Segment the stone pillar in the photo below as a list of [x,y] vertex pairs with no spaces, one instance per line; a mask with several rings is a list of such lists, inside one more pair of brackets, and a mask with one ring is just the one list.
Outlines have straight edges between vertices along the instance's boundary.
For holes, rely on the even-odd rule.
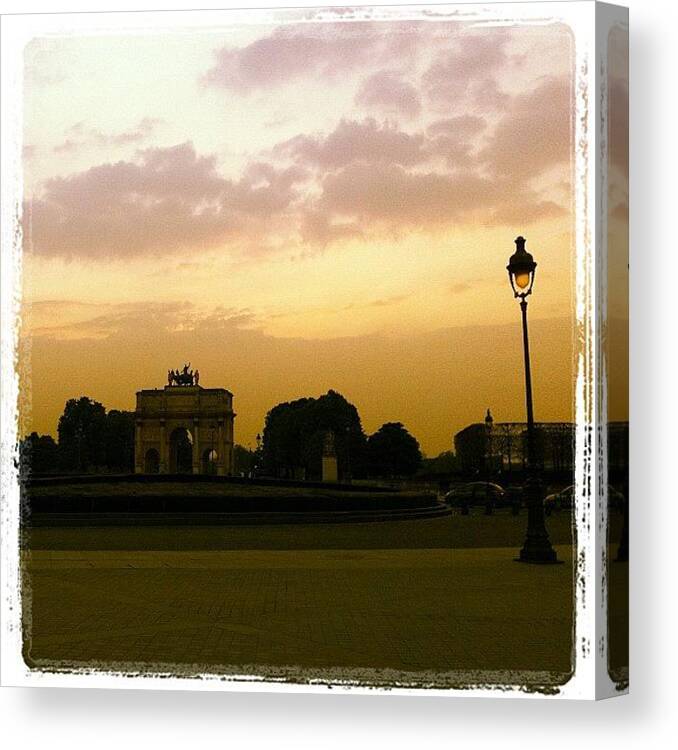
[[168,457],[168,449],[165,431],[165,420],[161,418],[159,429],[159,473],[164,474],[169,472]]
[[322,482],[338,482],[338,469],[336,456],[322,456]]
[[227,473],[228,467],[228,458],[226,453],[226,449],[224,437],[224,425],[223,420],[218,420],[217,445],[217,475],[223,476]]
[[335,444],[335,437],[333,432],[328,431],[325,436],[322,455],[322,482],[338,482],[338,465]]
[[234,469],[234,453],[233,455],[234,447],[234,419],[235,415],[231,413],[231,415],[229,418],[229,430],[230,434],[229,451],[229,463],[231,474]]
[[144,461],[142,439],[142,424],[140,420],[136,420],[135,424],[134,463],[134,473],[143,473],[144,469]]
[[201,458],[199,432],[199,420],[194,418],[193,427],[193,440],[192,471],[193,474],[200,474],[201,470]]

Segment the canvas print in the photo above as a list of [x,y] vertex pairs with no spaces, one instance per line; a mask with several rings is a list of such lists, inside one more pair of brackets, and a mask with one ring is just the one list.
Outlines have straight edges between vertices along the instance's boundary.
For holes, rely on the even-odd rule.
[[[300,687],[577,697],[597,695],[590,676],[599,658],[612,695],[628,684],[628,30],[621,9],[602,18],[592,3],[526,3],[515,6],[450,6],[64,16],[23,26],[12,91],[20,149],[11,177],[17,200],[15,231],[3,237],[4,263],[13,251],[14,324],[2,332],[10,352],[2,400],[15,432],[3,442],[3,499],[6,590],[16,679],[31,684],[90,684],[217,689]],[[606,41],[604,72],[595,62],[595,36],[601,27]],[[598,260],[606,262],[607,282],[594,296]],[[600,541],[591,530],[601,519],[607,531]],[[597,184],[607,203],[599,214]]]

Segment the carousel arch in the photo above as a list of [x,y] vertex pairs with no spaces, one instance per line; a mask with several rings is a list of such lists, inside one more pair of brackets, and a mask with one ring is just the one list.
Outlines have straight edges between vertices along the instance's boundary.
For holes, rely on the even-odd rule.
[[224,388],[204,388],[198,384],[199,372],[190,370],[188,364],[182,370],[168,370],[168,384],[161,389],[145,389],[138,392],[135,415],[135,473],[179,474],[183,473],[229,475],[233,473],[234,414],[232,393]]

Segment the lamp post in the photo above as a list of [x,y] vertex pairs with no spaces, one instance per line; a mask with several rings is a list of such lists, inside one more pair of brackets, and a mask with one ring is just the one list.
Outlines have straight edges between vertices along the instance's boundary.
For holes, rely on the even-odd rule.
[[528,512],[528,525],[526,538],[517,560],[521,562],[545,564],[558,563],[557,556],[550,542],[545,523],[543,500],[544,494],[540,475],[537,469],[530,361],[527,316],[527,298],[532,292],[537,264],[530,253],[525,250],[525,239],[521,236],[515,239],[516,251],[510,258],[507,267],[510,282],[515,298],[519,298],[522,318],[527,424],[527,478],[524,484],[523,490]]
[[484,421],[485,423],[485,471],[487,480],[489,481],[491,474],[492,468],[491,464],[492,460],[492,439],[493,421],[494,421],[489,408],[488,407]]
[[493,511],[492,500],[490,494],[490,483],[492,476],[492,436],[493,420],[489,407],[485,417],[485,459],[484,463],[485,475],[485,511],[486,515],[491,515]]

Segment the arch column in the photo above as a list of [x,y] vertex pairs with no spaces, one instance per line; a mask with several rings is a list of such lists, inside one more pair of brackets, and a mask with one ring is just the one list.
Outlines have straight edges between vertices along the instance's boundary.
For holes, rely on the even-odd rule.
[[217,447],[217,474],[222,476],[226,474],[227,465],[227,459],[224,442],[224,428],[223,419],[218,420]]
[[135,454],[135,467],[134,469],[135,473],[142,473],[144,470],[144,459],[142,441],[142,426],[140,420],[135,420],[135,448],[134,452]]
[[193,425],[193,442],[192,465],[192,474],[201,474],[201,456],[199,432],[199,420],[194,418]]
[[159,436],[159,473],[162,474],[168,473],[169,469],[168,464],[168,449],[165,425],[165,419],[160,419]]

